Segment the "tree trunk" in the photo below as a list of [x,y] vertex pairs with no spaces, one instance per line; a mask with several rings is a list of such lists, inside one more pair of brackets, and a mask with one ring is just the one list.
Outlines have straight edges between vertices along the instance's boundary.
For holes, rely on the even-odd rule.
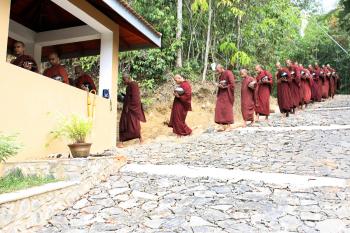
[[204,61],[204,68],[202,77],[202,81],[203,83],[206,79],[206,77],[208,62],[208,58],[210,47],[210,40],[211,30],[212,12],[212,0],[209,0],[209,10],[208,23],[208,27],[207,36],[205,52]]
[[[237,44],[236,48],[237,46],[237,51],[240,51],[241,39],[241,16],[238,16],[237,19]],[[237,59],[236,64],[236,68],[239,69],[240,69],[240,66],[239,59]],[[235,65],[234,63],[233,66]]]
[[[183,24],[182,13],[183,4],[182,0],[178,0],[177,3],[177,26],[176,39],[177,41],[181,41],[182,32],[183,28]],[[181,45],[178,50],[177,52],[176,67],[182,67],[182,45]]]

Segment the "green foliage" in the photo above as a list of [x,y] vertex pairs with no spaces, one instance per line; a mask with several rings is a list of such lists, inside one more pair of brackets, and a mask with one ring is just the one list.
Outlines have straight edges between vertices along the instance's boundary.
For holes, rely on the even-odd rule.
[[207,0],[195,0],[191,6],[192,11],[195,12],[199,12],[197,11],[204,12],[208,11],[209,6],[207,2]]
[[[97,73],[98,74],[99,68],[99,66],[100,56],[87,56],[85,57],[81,57],[75,62],[80,65],[81,65],[84,71],[88,73],[95,74]],[[97,76],[99,75],[94,75],[94,77],[99,77]]]
[[49,176],[43,177],[35,175],[25,176],[19,168],[13,170],[8,174],[4,177],[0,178],[0,194],[10,192],[27,188],[41,185],[57,181],[53,176]]
[[239,51],[235,53],[231,58],[231,64],[235,64],[237,62],[242,65],[245,66],[249,65],[251,62],[251,57],[250,59],[249,55],[242,51]]
[[241,17],[245,15],[245,12],[238,7],[241,0],[220,0],[218,3],[218,7],[222,6],[223,7],[227,8],[231,14],[235,15],[233,16],[237,16]]
[[146,107],[152,105],[154,101],[153,98],[145,98],[142,100],[142,104],[146,106]]
[[[264,0],[260,1],[252,0],[215,0],[212,5],[213,16],[212,21],[209,62],[221,63],[227,66],[231,63],[236,70],[242,66],[250,68],[259,63],[274,73],[274,65],[278,60],[282,63],[289,58],[306,64],[310,62],[331,63],[341,72],[345,72],[348,59],[322,32],[313,21],[317,21],[321,25],[347,48],[349,47],[349,37],[347,31],[350,27],[350,0],[342,0],[340,9],[331,13],[332,17],[320,15],[319,1],[313,0]],[[208,26],[209,7],[208,0],[183,0],[183,31],[181,40],[176,40],[176,1],[158,0],[128,0],[132,7],[144,17],[162,33],[162,49],[152,49],[122,53],[120,57],[120,68],[121,72],[127,72],[147,90],[153,89],[164,82],[169,74],[179,73],[191,80],[197,80],[203,70]],[[309,24],[306,29],[304,38],[300,33],[303,15],[306,11],[310,15]],[[175,68],[176,55],[178,48],[182,48],[183,68]]]
[[200,74],[199,76],[198,70],[200,70],[200,64],[197,63],[197,61],[193,60],[189,61],[185,61],[185,62],[181,68],[175,68],[172,74],[173,75],[177,74],[181,74],[185,79],[192,81],[197,81],[201,79]]
[[346,31],[349,32],[350,30],[350,0],[341,0],[341,4],[342,8],[339,13],[339,18],[341,27]]
[[9,136],[1,134],[0,135],[0,162],[4,162],[10,157],[16,155],[21,147],[17,142],[17,137],[15,136]]
[[55,130],[51,132],[54,138],[58,138],[65,137],[69,139],[74,143],[85,143],[87,138],[90,134],[92,129],[93,123],[92,125],[92,120],[76,115],[72,115],[69,117],[63,118],[60,122],[58,126]]
[[234,43],[229,41],[226,41],[222,43],[219,47],[219,51],[223,53],[227,56],[231,56],[233,54],[237,52],[237,48],[235,44]]
[[141,83],[141,85],[142,89],[151,90],[153,90],[155,87],[155,80],[153,79],[146,79],[148,80],[143,80]]

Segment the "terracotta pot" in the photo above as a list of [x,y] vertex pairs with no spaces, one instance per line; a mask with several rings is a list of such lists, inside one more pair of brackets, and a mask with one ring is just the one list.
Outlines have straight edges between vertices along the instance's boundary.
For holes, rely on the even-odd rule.
[[68,147],[70,148],[71,154],[73,157],[74,158],[85,158],[89,156],[90,154],[90,150],[92,143],[76,143],[72,144],[69,144]]

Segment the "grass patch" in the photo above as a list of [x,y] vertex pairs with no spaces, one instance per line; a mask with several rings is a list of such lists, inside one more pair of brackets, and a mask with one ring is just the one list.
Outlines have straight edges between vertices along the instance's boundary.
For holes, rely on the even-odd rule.
[[0,178],[0,194],[5,193],[11,192],[31,187],[35,186],[39,186],[45,184],[58,181],[53,176],[49,176],[43,177],[35,175],[25,176],[20,169],[15,169],[5,176]]

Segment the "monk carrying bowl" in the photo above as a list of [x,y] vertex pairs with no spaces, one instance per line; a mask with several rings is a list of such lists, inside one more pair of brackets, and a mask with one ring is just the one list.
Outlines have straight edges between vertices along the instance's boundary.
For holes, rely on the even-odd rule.
[[267,76],[264,76],[264,77],[260,80],[264,83],[269,81]]
[[225,80],[221,80],[219,83],[221,86],[226,87],[227,85],[227,81]]
[[56,75],[51,78],[53,79],[60,82],[64,82],[64,80],[62,76]]
[[184,94],[185,92],[183,88],[178,86],[178,87],[175,88],[174,91],[175,92],[179,95],[180,95],[180,96]]
[[248,86],[249,88],[254,89],[255,89],[256,83],[256,81],[253,81],[249,83]]

